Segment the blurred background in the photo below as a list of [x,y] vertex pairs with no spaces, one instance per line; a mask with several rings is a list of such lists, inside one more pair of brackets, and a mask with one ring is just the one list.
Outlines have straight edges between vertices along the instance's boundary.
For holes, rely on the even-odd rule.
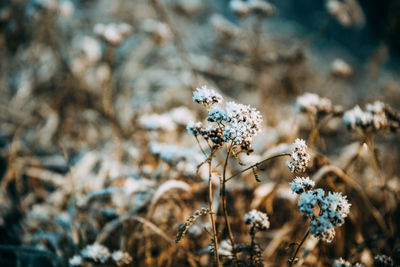
[[[345,110],[379,100],[400,111],[400,0],[280,0],[260,1],[220,0],[0,0],[0,266],[69,266],[71,258],[88,245],[101,242],[111,251],[127,251],[132,258],[128,266],[210,266],[212,259],[205,249],[210,245],[208,235],[199,225],[190,233],[191,237],[176,246],[174,240],[178,224],[206,203],[205,172],[196,173],[196,168],[203,160],[196,142],[186,131],[188,121],[205,119],[206,112],[192,102],[192,90],[203,85],[216,89],[228,99],[256,107],[263,116],[263,131],[254,142],[254,152],[245,163],[256,162],[268,150],[282,143],[291,143],[298,137],[310,140],[314,122],[296,108],[296,97],[310,91],[328,99]],[[248,238],[242,216],[252,207],[267,211],[271,220],[271,232],[261,236],[265,266],[285,266],[292,242],[298,241],[307,225],[305,218],[302,226],[290,224],[300,219],[295,197],[287,193],[291,177],[282,159],[270,164],[260,177],[263,181],[261,186],[249,175],[229,187],[233,228],[244,243]],[[306,266],[329,266],[335,258],[345,257],[371,265],[375,254],[386,253],[398,260],[400,248],[397,234],[385,236],[372,217],[362,213],[363,203],[351,189],[337,185],[347,193],[355,211],[351,222],[347,222],[334,245],[319,245],[302,264]],[[377,210],[382,210],[383,202],[370,154],[358,148],[361,136],[347,130],[338,117],[321,126],[319,138],[311,146],[316,156],[308,175],[314,175],[321,166],[331,163],[344,168],[351,157],[357,155],[346,172],[357,180]],[[390,198],[391,212],[383,215],[398,233],[400,139],[395,133],[376,135],[375,148],[385,181],[394,193]],[[82,262],[84,266],[112,266],[117,263]],[[233,164],[232,173],[241,167]],[[203,227],[209,222],[204,217]],[[163,156],[164,149],[171,154]]]

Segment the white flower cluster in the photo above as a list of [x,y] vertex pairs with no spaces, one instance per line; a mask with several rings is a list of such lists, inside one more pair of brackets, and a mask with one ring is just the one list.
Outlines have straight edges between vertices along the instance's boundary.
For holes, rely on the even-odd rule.
[[92,244],[94,245],[89,245],[84,248],[81,252],[81,254],[85,259],[90,260],[96,263],[104,263],[110,258],[111,254],[108,249],[108,248],[100,244],[96,243]]
[[333,267],[350,267],[353,265],[350,262],[346,261],[342,258],[338,258],[340,259],[335,259],[333,265]]
[[365,16],[363,11],[357,0],[326,0],[326,6],[327,10],[342,26],[347,27],[362,27],[365,23]]
[[69,266],[74,267],[83,266],[83,260],[81,256],[79,255],[74,255],[73,257],[69,259]]
[[201,88],[196,88],[196,89],[193,93],[193,101],[197,103],[201,104],[207,108],[209,108],[213,105],[217,103],[221,103],[223,100],[222,96],[214,90],[212,89],[207,88],[206,86],[202,86]]
[[126,252],[124,252],[119,250],[112,253],[112,258],[117,265],[118,266],[120,266],[131,263],[132,261],[132,257]]
[[345,112],[342,119],[348,129],[354,129],[358,127],[366,130],[371,129],[377,131],[388,127],[388,119],[386,115],[385,108],[385,104],[379,101],[375,101],[375,102],[371,104],[367,104],[365,112],[357,105],[352,109]]
[[267,17],[276,15],[277,11],[275,6],[268,2],[263,0],[250,0],[246,1],[240,0],[231,0],[230,3],[230,7],[234,13],[238,16],[243,17],[245,17],[251,14],[259,14]]
[[211,140],[215,146],[221,146],[223,143],[231,141],[234,145],[238,145],[244,150],[249,152],[255,136],[261,131],[262,118],[259,111],[247,105],[240,104],[233,102],[227,102],[224,106],[215,104],[222,103],[223,99],[222,96],[214,91],[204,86],[201,88],[197,88],[193,95],[193,101],[203,105],[208,108],[208,114],[207,121],[218,124],[213,127],[209,125],[205,127],[199,122],[196,123],[192,122],[187,125],[188,132],[196,136],[201,135],[207,140]]
[[[343,225],[345,219],[349,213],[351,204],[348,203],[347,198],[340,193],[336,193],[328,192],[328,196],[325,196],[325,191],[319,188],[318,189],[305,192],[302,193],[297,205],[300,207],[300,213],[305,215],[311,219],[309,232],[316,237],[328,242],[332,241],[335,235],[334,227]],[[320,210],[319,216],[314,214],[314,208],[317,204]]]
[[334,60],[331,65],[331,70],[332,74],[341,77],[348,77],[352,75],[353,71],[350,65],[345,61],[342,59],[338,58]]
[[299,194],[300,194],[307,191],[312,189],[315,185],[315,182],[308,177],[296,177],[293,181],[293,182],[288,183],[291,185],[291,189],[294,193]]
[[378,255],[374,257],[374,265],[372,266],[381,267],[393,267],[395,266],[392,258],[386,255]]
[[339,107],[337,107],[332,104],[331,100],[324,98],[320,97],[316,94],[312,93],[306,93],[296,98],[296,105],[300,111],[314,115],[321,114],[321,115],[326,114],[337,113],[342,109]]
[[219,244],[218,249],[219,255],[227,257],[231,257],[232,256],[232,252],[233,250],[232,245],[230,240],[224,240]]
[[93,30],[95,34],[110,44],[116,46],[122,44],[122,43],[132,30],[132,26],[126,23],[115,23],[105,24],[99,23],[95,25]]
[[258,230],[263,231],[264,231],[270,227],[270,224],[269,219],[266,213],[261,212],[254,209],[249,212],[245,214],[245,216],[244,220],[246,224],[250,224]]
[[301,172],[305,172],[308,165],[310,161],[311,156],[310,155],[307,151],[307,146],[304,140],[303,139],[299,139],[297,138],[293,144],[294,145],[294,149],[292,153],[291,154],[290,161],[286,162],[287,166],[291,172],[296,173]]
[[118,265],[116,266],[121,266],[132,262],[132,257],[128,253],[119,250],[115,251],[111,254],[108,248],[98,243],[96,243],[87,246],[79,253],[83,256],[75,255],[69,260],[69,266],[83,266],[83,261],[82,257],[87,260],[93,262],[97,264],[102,264],[106,263],[110,258]]

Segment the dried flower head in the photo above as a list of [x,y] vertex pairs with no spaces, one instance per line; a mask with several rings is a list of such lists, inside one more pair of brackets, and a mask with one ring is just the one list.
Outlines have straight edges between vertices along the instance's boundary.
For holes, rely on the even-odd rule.
[[201,130],[203,126],[201,122],[194,122],[192,121],[188,123],[186,128],[187,128],[188,133],[194,135],[194,136],[198,136],[200,134],[200,130]]
[[197,103],[201,104],[207,108],[211,108],[211,106],[217,103],[221,103],[223,100],[222,96],[214,90],[212,89],[207,88],[207,86],[203,86],[201,87],[196,89],[193,93],[193,101]]
[[244,220],[246,224],[250,224],[258,230],[260,231],[264,231],[270,227],[270,224],[269,219],[266,213],[261,212],[254,209],[249,212],[245,214],[245,216]]
[[230,3],[230,7],[231,9],[237,16],[242,17],[249,15],[250,11],[250,8],[247,3],[242,1],[243,0],[231,0]]
[[310,155],[307,151],[307,146],[304,140],[302,139],[296,139],[294,143],[293,142],[294,148],[294,149],[291,155],[290,161],[286,162],[287,166],[291,172],[296,173],[301,172],[305,172],[308,165],[310,161]]
[[368,104],[366,107],[367,111],[363,111],[358,105],[352,109],[345,112],[342,119],[348,129],[354,129],[358,127],[364,130],[368,130],[377,131],[384,129],[388,127],[388,119],[385,112],[385,105],[381,102],[377,101],[372,104]]
[[333,264],[333,267],[350,267],[353,265],[350,262],[346,261],[342,258],[338,258],[340,259],[336,259]]
[[337,106],[334,106],[330,100],[326,98],[322,98],[317,95],[317,94],[310,93],[306,93],[302,95],[298,97],[297,96],[296,104],[299,110],[303,112],[308,113],[315,116],[315,115],[336,114],[340,112],[341,112],[341,107]]
[[248,5],[251,11],[256,14],[262,15],[267,17],[276,15],[277,14],[277,10],[275,6],[268,2],[264,0],[249,0],[248,3]]
[[347,27],[362,27],[365,23],[365,16],[360,5],[357,0],[327,0],[326,5],[327,10],[342,26]]
[[226,110],[229,124],[224,127],[223,136],[228,140],[232,140],[234,144],[239,145],[245,150],[249,150],[254,138],[261,130],[261,126],[262,118],[259,111],[249,106],[244,105],[233,102],[228,102],[226,106]]
[[186,234],[192,225],[203,215],[204,215],[208,214],[209,210],[208,208],[204,208],[204,207],[199,210],[197,210],[189,217],[185,223],[179,225],[178,228],[178,233],[177,233],[175,242],[178,243]]
[[230,240],[224,240],[218,245],[218,249],[219,255],[227,257],[231,257],[232,255],[233,248]]
[[122,43],[132,30],[132,26],[126,23],[116,23],[104,24],[100,23],[95,25],[94,30],[93,28],[94,33],[107,42],[112,45],[118,45],[122,44]]
[[81,252],[81,254],[85,259],[90,260],[96,263],[104,263],[109,259],[111,255],[107,247],[97,243],[92,244],[94,245],[89,245],[84,248]]
[[112,258],[118,266],[122,266],[128,264],[130,264],[132,261],[132,257],[126,252],[124,252],[120,250],[119,250],[112,253]]
[[353,71],[350,65],[342,59],[337,58],[332,62],[331,69],[332,74],[336,76],[343,77],[348,77],[352,75]]
[[373,266],[376,267],[394,267],[394,263],[392,258],[386,255],[378,255],[374,257],[374,262]]
[[243,151],[251,152],[250,148],[255,136],[261,131],[262,118],[259,111],[247,105],[240,104],[233,102],[229,102],[224,105],[216,103],[222,103],[222,96],[217,93],[213,90],[208,89],[207,87],[203,86],[202,88],[198,88],[193,94],[193,98],[194,102],[202,104],[209,109],[208,114],[207,121],[215,124],[202,127],[198,124],[191,123],[186,127],[190,133],[196,136],[201,135],[208,141],[212,141],[214,147],[221,147],[225,142],[230,142],[234,145],[240,146]]
[[293,181],[293,182],[288,183],[291,185],[291,189],[294,193],[299,194],[300,194],[307,191],[312,189],[315,185],[315,182],[313,181],[308,177],[296,177]]
[[[344,219],[348,216],[351,204],[348,203],[347,198],[340,193],[336,193],[329,192],[325,198],[325,192],[321,189],[315,189],[317,190],[312,190],[302,193],[297,205],[300,207],[300,213],[305,215],[311,219],[309,232],[316,237],[328,242],[332,241],[335,235],[334,227],[340,226],[344,223]],[[317,204],[320,210],[319,214],[315,215],[315,207]]]
[[73,267],[83,266],[83,260],[81,256],[79,255],[74,255],[73,257],[69,259],[69,266],[75,266]]

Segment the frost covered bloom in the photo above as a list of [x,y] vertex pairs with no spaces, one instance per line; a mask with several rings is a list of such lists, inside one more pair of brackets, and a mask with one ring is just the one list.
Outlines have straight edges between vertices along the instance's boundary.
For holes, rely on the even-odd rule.
[[[312,190],[302,193],[297,205],[300,207],[300,213],[305,215],[311,219],[309,232],[316,237],[328,242],[332,241],[335,235],[334,227],[340,226],[344,223],[344,219],[348,216],[351,204],[348,203],[347,198],[340,193],[336,193],[329,192],[325,198],[325,192],[321,189],[315,189],[317,190]],[[319,214],[315,215],[314,207],[318,205],[320,210]]]
[[131,263],[132,259],[132,257],[127,253],[119,250],[112,253],[112,258],[118,266],[122,266],[122,265]]
[[394,266],[394,262],[393,262],[392,258],[386,255],[378,255],[374,257],[374,267],[392,267]]
[[244,151],[251,152],[250,148],[254,138],[261,130],[262,116],[261,118],[260,112],[248,105],[239,104],[234,102],[229,102],[225,104],[214,105],[223,101],[222,96],[217,93],[213,90],[208,89],[207,87],[203,86],[202,88],[198,88],[193,94],[193,98],[194,102],[202,104],[209,109],[208,112],[207,122],[214,123],[203,127],[199,124],[191,123],[187,125],[188,132],[196,136],[199,135],[203,136],[207,140],[211,140],[216,148],[222,145],[226,142],[232,142],[232,144],[240,146]]
[[295,148],[291,155],[290,161],[286,162],[287,166],[291,172],[295,173],[300,172],[305,172],[310,160],[310,156],[308,152],[307,151],[307,146],[304,140],[302,139],[296,139],[294,143],[293,144]]
[[94,245],[89,245],[85,247],[86,248],[81,251],[81,255],[86,259],[91,260],[95,262],[105,263],[110,257],[110,253],[107,247],[97,243],[92,244]]
[[223,101],[223,97],[218,93],[215,90],[207,88],[207,86],[203,86],[201,87],[196,89],[193,93],[193,101],[197,103],[201,104],[207,108],[210,108],[213,104],[220,103]]
[[322,114],[336,113],[340,111],[342,109],[341,108],[334,106],[330,100],[326,98],[319,97],[317,94],[311,93],[306,93],[296,98],[296,105],[300,111],[308,113],[313,115]]
[[195,136],[198,136],[200,134],[200,130],[201,130],[203,125],[202,124],[201,122],[196,122],[190,121],[187,125],[187,127],[186,127],[189,134],[191,134]]
[[333,267],[350,267],[353,265],[350,262],[346,261],[342,258],[338,258],[340,259],[336,259],[333,264]]
[[81,266],[83,265],[83,261],[82,257],[78,255],[74,255],[73,257],[69,259],[69,266],[75,266],[73,267]]
[[232,140],[234,144],[239,145],[244,149],[249,150],[254,138],[261,130],[261,126],[262,118],[259,111],[253,108],[248,105],[238,104],[234,102],[228,102],[226,106],[227,119],[228,125],[225,125],[223,132],[224,137],[228,140]]
[[315,182],[313,181],[308,177],[297,177],[292,181],[294,182],[288,183],[291,185],[291,189],[294,193],[299,194],[300,194],[309,190],[315,186]]
[[257,230],[264,231],[270,227],[270,224],[269,219],[266,213],[261,212],[254,209],[249,212],[245,214],[245,216],[244,220],[246,224],[252,224]]

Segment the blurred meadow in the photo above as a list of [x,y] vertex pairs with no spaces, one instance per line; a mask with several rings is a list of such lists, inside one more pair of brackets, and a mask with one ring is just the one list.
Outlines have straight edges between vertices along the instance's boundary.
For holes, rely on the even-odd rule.
[[400,266],[400,0],[345,0],[84,0],[0,0],[0,266],[278,266]]

